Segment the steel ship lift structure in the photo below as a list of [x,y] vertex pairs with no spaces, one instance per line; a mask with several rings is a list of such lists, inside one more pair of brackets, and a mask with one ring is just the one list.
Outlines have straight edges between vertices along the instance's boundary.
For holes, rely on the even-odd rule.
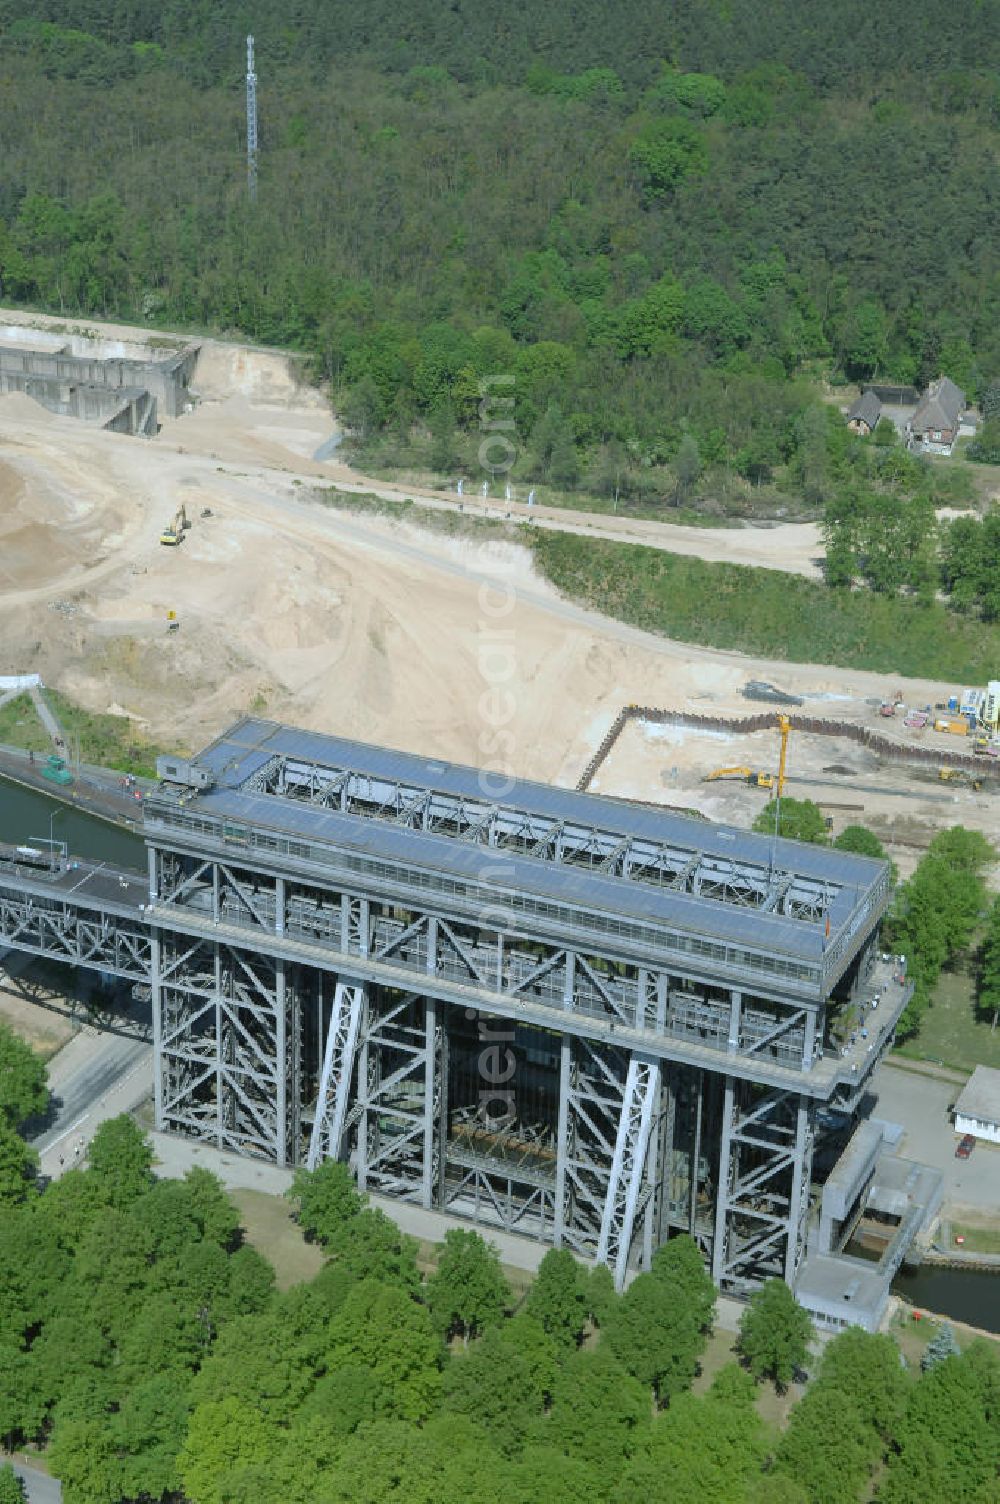
[[887,865],[829,849],[764,837],[643,806],[562,790],[246,718],[190,762],[160,758],[160,788],[145,803],[148,879],[80,863],[27,870],[10,850],[0,864],[0,944],[114,973],[152,991],[156,1127],[286,1167],[344,1158],[364,1188],[555,1244],[610,1266],[618,1284],[676,1230],[693,1234],[721,1287],[740,1293],[777,1274],[794,1284],[805,1250],[817,1133],[830,1109],[853,1115],[909,993],[899,986],[882,1007],[876,1043],[844,1053],[830,1044],[832,1017],[879,978],[878,928],[890,895]]

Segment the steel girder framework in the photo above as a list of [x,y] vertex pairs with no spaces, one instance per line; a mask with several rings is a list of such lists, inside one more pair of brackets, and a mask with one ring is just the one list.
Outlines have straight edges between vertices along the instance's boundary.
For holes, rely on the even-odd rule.
[[461,841],[515,852],[557,863],[577,865],[611,876],[622,877],[814,923],[821,918],[837,890],[836,886],[750,861],[729,859],[686,847],[635,837],[570,820],[559,820],[491,801],[447,794],[433,788],[375,776],[346,767],[331,767],[277,754],[247,780],[245,791],[289,799],[422,831],[444,834]]
[[90,908],[68,898],[39,896],[19,890],[0,887],[0,945],[15,948],[31,954],[90,968],[135,981],[148,982],[150,969],[151,941],[149,927],[131,915],[123,915],[108,909]]
[[358,1186],[402,1199],[417,1201],[430,1210],[440,1199],[442,1112],[441,1086],[443,1034],[433,997],[387,989],[371,989],[359,1044],[354,1099],[349,1121],[356,1123],[354,1154]]
[[156,878],[155,922],[206,931],[223,926],[237,944],[270,949],[282,940],[304,942],[326,954],[325,967],[339,975],[349,975],[356,963],[360,980],[363,965],[418,991],[429,974],[439,984],[453,983],[471,1003],[502,1013],[529,1010],[542,1025],[556,1029],[592,1019],[597,1027],[620,1026],[646,1035],[656,1054],[667,1054],[689,1042],[704,1064],[725,1068],[734,1053],[749,1076],[770,1083],[808,1070],[820,1021],[815,1009],[776,994],[754,996],[699,980],[695,975],[638,965],[594,950],[556,944],[494,924],[382,899],[337,886],[276,877],[228,860],[194,860],[167,853],[160,856]]
[[[812,1159],[814,1100],[832,1096],[837,1067],[814,1057],[823,1029],[823,1009],[769,990],[751,994],[684,972],[542,938],[525,926],[516,930],[443,909],[441,896],[427,896],[427,906],[348,886],[330,873],[311,879],[251,865],[248,851],[209,855],[171,846],[166,838],[150,851],[149,906],[117,904],[114,874],[103,873],[106,904],[73,893],[67,873],[62,892],[0,878],[0,944],[149,983],[153,997],[157,1125],[286,1165],[334,1154],[350,1157],[362,1185],[548,1240],[610,1263],[620,1284],[629,1261],[648,1258],[670,1228],[687,1227],[700,1241],[721,1284],[740,1290],[775,1272],[793,1279],[801,1255]],[[459,1009],[548,1031],[558,1062],[551,1122],[485,1123],[470,1109],[449,1109],[449,1034]]]
[[647,1160],[654,1119],[659,1107],[661,1070],[659,1062],[632,1055],[623,1092],[613,1159],[609,1177],[597,1249],[597,1259],[611,1266],[618,1289],[623,1287],[636,1215],[644,1190],[648,1199],[654,1189],[647,1179]]
[[[764,1084],[775,1061],[790,1080],[811,1066],[818,1019],[799,1002],[760,997],[491,928],[487,924],[390,903],[359,893],[268,874],[230,859],[199,859],[167,851],[156,855],[154,915],[165,937],[176,924],[170,965],[160,961],[164,1124],[285,1163],[349,1155],[362,1186],[555,1242],[608,1263],[620,1285],[640,1231],[646,1258],[676,1219],[668,1205],[674,1168],[673,1115],[675,1074],[661,1057],[613,1040],[615,1030],[642,1029],[668,1047],[690,1041],[727,1073],[722,1118],[701,1113],[706,1073],[697,1072],[695,1142],[687,1146],[690,1222],[724,1284],[738,1286],[798,1260],[811,1159],[811,1111],[803,1106],[791,1132],[778,1104],[797,1097]],[[525,1127],[450,1119],[447,1106],[449,988],[457,988],[501,1017],[529,1003],[560,1043],[558,1109],[549,1144],[525,1145]],[[324,1012],[321,1070],[313,1078],[289,1052],[300,1032],[294,982],[305,971],[267,953],[297,939],[308,941],[330,1009]],[[711,1230],[697,1214],[705,1154],[720,1189]],[[770,1090],[769,1109],[743,1122],[744,1093]],[[206,945],[218,979],[212,986],[195,976]],[[293,1105],[312,1120],[307,1152],[293,1118]],[[566,1030],[583,1015],[604,1038]],[[204,932],[184,941],[179,926]],[[738,1073],[758,1070],[756,1087]]]
[[161,931],[154,942],[151,980],[154,1027],[154,1081],[157,1127],[183,1132],[237,1152],[259,1154],[281,1165],[298,1158],[300,1012],[287,965],[282,959],[216,942]]
[[[650,1150],[660,1109],[660,1062],[632,1057],[622,1050],[564,1036],[560,1041],[558,1113],[551,1142],[528,1142],[515,1110],[447,1112],[447,1027],[432,996],[336,984],[309,1158],[317,1159],[322,1146],[352,1158],[360,1187],[464,1215],[511,1232],[525,1232],[609,1264],[621,1289],[640,1216],[652,1208],[658,1191],[656,1154]],[[647,1216],[646,1255],[652,1252],[652,1218]],[[342,1091],[349,1078],[351,1056],[355,1075],[349,1092]],[[340,1091],[333,1089],[332,1078],[340,1068]]]
[[725,1081],[719,1140],[719,1172],[716,1196],[713,1276],[720,1285],[738,1290],[751,1288],[766,1278],[778,1276],[792,1283],[804,1251],[804,1229],[811,1176],[816,1111],[809,1099],[795,1093],[757,1089],[742,1079],[729,1075]]

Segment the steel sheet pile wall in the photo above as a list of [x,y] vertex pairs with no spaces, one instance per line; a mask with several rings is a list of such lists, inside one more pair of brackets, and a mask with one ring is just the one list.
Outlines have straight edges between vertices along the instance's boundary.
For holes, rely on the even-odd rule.
[[[792,721],[794,731],[851,740],[890,762],[911,764],[922,767],[941,766],[966,770],[976,776],[1000,782],[1000,765],[997,760],[954,752],[944,748],[899,744],[874,729],[855,723],[795,714]],[[775,729],[775,715],[765,713],[752,716],[711,716],[646,706],[628,705],[621,709],[574,786],[583,793],[588,790],[595,776],[610,754],[625,728],[632,721],[710,731],[724,730],[739,735]]]

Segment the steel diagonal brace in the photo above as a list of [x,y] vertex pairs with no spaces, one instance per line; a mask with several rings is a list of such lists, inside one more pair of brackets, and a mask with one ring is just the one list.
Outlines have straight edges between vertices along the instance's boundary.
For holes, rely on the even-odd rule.
[[560,837],[565,828],[565,821],[559,821],[546,830],[544,834],[535,841],[534,845],[530,847],[527,854],[531,856],[545,857],[550,851],[554,860],[558,860],[557,844]]
[[621,858],[625,856],[633,842],[630,836],[621,840],[604,858],[597,867],[598,872],[614,872]]
[[452,948],[473,979],[481,983],[485,983],[486,979],[482,971],[475,963],[466,947],[460,943],[449,924],[441,918],[438,922],[438,933],[445,938]]
[[428,923],[427,916],[421,916],[401,930],[382,946],[376,946],[373,953],[376,958],[388,957],[422,932],[426,931]]
[[787,1170],[794,1164],[794,1155],[783,1153],[776,1156],[773,1162],[758,1167],[746,1177],[736,1182],[731,1193],[732,1200],[737,1200],[753,1193],[777,1174]]
[[557,967],[565,962],[567,953],[563,950],[554,952],[539,964],[532,969],[505,989],[509,995],[515,995],[539,981]]
[[644,1173],[655,1104],[659,1094],[660,1080],[660,1065],[658,1061],[633,1055],[629,1064],[608,1190],[598,1243],[597,1260],[612,1266],[616,1289],[623,1289],[636,1211]]
[[776,875],[766,899],[762,907],[762,912],[777,912],[783,900],[794,882],[794,874],[786,872]]
[[324,1134],[327,1139],[327,1154],[333,1158],[338,1158],[345,1122],[353,1065],[365,995],[364,985],[338,982],[335,990],[320,1082],[316,1111],[307,1158],[307,1169],[315,1169],[321,1156]]
[[740,1267],[755,1259],[759,1260],[764,1254],[775,1249],[788,1233],[787,1223],[783,1222],[779,1224],[775,1221],[774,1226],[747,1242],[726,1263],[724,1272],[728,1275],[735,1275]]
[[763,1119],[776,1108],[788,1106],[788,1093],[778,1090],[769,1092],[751,1108],[745,1112],[739,1114],[735,1126],[737,1131],[741,1131],[748,1126]]
[[805,1019],[806,1013],[804,1009],[797,1009],[778,1022],[770,1030],[760,1037],[749,1042],[743,1046],[747,1053],[753,1053],[762,1049]]

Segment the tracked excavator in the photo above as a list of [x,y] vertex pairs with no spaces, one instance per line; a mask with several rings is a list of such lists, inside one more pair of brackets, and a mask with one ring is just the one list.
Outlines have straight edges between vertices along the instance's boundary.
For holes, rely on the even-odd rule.
[[183,503],[178,509],[173,519],[163,530],[159,540],[162,545],[175,547],[183,541],[185,531],[191,526],[187,517],[185,507]]
[[777,775],[767,771],[736,766],[719,768],[706,775],[704,781],[712,781],[728,778],[738,778],[751,786],[775,792],[779,799],[783,796],[786,779],[787,746],[792,723],[787,715],[779,714],[777,719],[780,736],[780,755]]

